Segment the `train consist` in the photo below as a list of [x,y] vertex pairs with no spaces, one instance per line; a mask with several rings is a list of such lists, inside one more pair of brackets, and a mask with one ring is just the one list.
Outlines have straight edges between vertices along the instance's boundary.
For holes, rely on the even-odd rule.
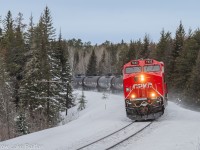
[[123,81],[122,76],[107,75],[103,76],[90,76],[80,75],[76,75],[73,79],[73,84],[74,88],[83,88],[85,90],[90,90],[97,89],[98,91],[102,91],[109,90],[113,92],[114,93],[118,92],[123,91]]
[[114,93],[124,92],[125,103],[126,113],[128,118],[135,120],[139,120],[156,119],[164,113],[165,108],[167,104],[167,85],[165,81],[164,67],[164,63],[151,59],[147,59],[145,60],[133,60],[124,65],[122,71],[124,76],[105,75],[107,76],[92,76],[78,75],[74,77],[73,82],[74,87],[77,88],[81,87],[85,90],[91,90],[96,89],[99,91],[111,90]]
[[125,101],[125,105],[126,109],[127,117],[134,120],[138,120],[155,119],[162,115],[164,112],[167,102],[167,85],[165,81],[164,67],[164,63],[151,59],[148,59],[144,60],[133,60],[124,65],[123,70],[123,86]]

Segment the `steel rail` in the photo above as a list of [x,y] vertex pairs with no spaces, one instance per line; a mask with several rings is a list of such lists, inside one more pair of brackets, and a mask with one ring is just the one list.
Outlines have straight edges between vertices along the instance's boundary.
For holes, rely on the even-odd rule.
[[125,141],[126,141],[131,138],[135,136],[145,129],[153,123],[153,121],[151,122],[147,125],[133,134],[128,137],[113,145],[105,149],[108,150],[109,150],[119,145]]
[[77,149],[78,150],[80,150],[94,144],[102,140],[106,139],[106,138],[115,134],[118,132],[119,132],[124,129],[133,124],[135,121],[134,121],[129,124],[118,130],[114,131],[114,132],[103,137],[99,139],[88,144]]

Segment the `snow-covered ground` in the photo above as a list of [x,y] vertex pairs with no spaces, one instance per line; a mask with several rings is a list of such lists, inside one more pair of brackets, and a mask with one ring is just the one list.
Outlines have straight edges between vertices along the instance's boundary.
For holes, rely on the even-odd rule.
[[[106,100],[102,99],[103,95],[102,93],[92,92],[84,92],[87,100],[87,108],[79,113],[76,113],[76,108],[71,109],[71,118],[65,120],[73,120],[64,125],[49,129],[27,135],[6,141],[0,143],[0,150],[67,150],[76,149],[91,142],[104,136],[132,122],[126,117],[125,113],[123,97],[122,95],[116,95],[110,94]],[[165,114],[156,121],[149,127],[135,137],[130,139],[115,149],[133,150],[140,150],[144,149],[153,150],[200,150],[200,113],[185,109],[182,108],[171,102],[169,102]],[[95,150],[102,149],[99,147],[95,147]],[[80,95],[82,92],[76,91]]]

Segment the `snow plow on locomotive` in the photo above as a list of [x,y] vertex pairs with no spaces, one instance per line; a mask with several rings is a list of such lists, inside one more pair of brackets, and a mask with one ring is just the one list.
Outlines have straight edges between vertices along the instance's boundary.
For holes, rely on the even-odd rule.
[[148,59],[144,60],[133,60],[123,66],[123,84],[125,101],[126,113],[128,118],[135,120],[140,120],[155,119],[162,115],[164,112],[165,108],[167,104],[167,85],[165,81],[164,67],[164,63],[151,59]]

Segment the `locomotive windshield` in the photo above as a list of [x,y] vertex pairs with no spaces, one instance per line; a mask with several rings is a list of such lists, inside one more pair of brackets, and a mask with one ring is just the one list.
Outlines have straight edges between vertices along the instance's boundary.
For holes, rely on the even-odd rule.
[[132,67],[128,67],[125,69],[125,73],[128,74],[134,73],[141,72],[141,70],[142,70],[140,66],[136,66]]
[[149,66],[144,66],[144,72],[159,72],[160,70],[160,66],[158,65],[147,65]]

